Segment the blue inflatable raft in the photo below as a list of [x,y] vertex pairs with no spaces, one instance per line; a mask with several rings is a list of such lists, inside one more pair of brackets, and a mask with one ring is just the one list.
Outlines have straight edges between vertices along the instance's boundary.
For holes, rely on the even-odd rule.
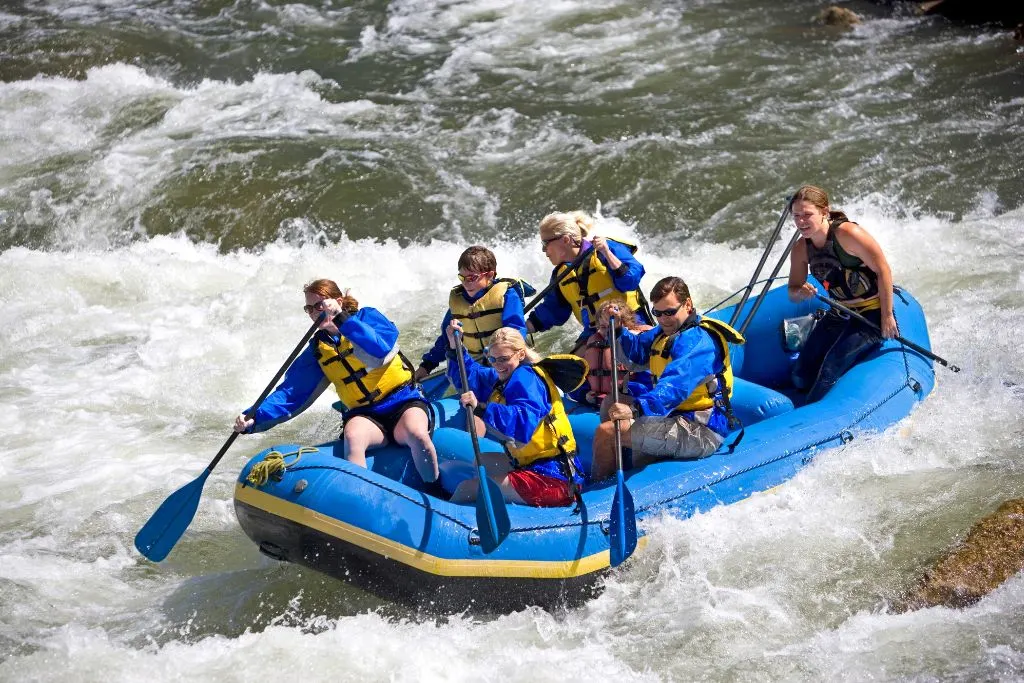
[[[316,446],[278,445],[257,455],[241,471],[235,490],[235,511],[243,529],[265,554],[277,559],[302,564],[392,600],[436,610],[483,609],[509,610],[529,605],[574,604],[593,595],[609,565],[609,513],[615,489],[615,478],[586,487],[580,508],[537,508],[510,504],[511,533],[497,549],[486,555],[480,545],[474,505],[456,505],[425,494],[406,449],[390,447],[371,452],[367,469],[353,466],[340,457],[341,441]],[[665,512],[683,518],[716,505],[732,503],[785,482],[821,451],[852,441],[861,433],[882,430],[903,418],[934,388],[932,360],[891,339],[843,377],[822,401],[795,407],[788,378],[793,360],[783,347],[781,320],[808,314],[825,305],[815,300],[792,304],[783,287],[769,291],[746,330],[747,345],[734,349],[735,390],[732,404],[745,426],[745,436],[731,455],[725,446],[709,458],[693,461],[663,461],[626,474],[642,536],[636,553],[644,552],[643,521]],[[440,460],[474,461],[463,417],[454,398],[433,401],[436,421],[435,441]],[[925,317],[917,301],[904,290],[896,290],[895,311],[902,337],[930,349]],[[584,465],[588,467],[596,414],[581,411],[570,415]],[[257,487],[247,480],[253,467],[275,453],[284,456],[285,469]],[[481,438],[481,450],[502,450],[496,442]],[[728,321],[734,309],[727,308],[709,315]],[[747,302],[740,320],[756,305],[756,297]]]

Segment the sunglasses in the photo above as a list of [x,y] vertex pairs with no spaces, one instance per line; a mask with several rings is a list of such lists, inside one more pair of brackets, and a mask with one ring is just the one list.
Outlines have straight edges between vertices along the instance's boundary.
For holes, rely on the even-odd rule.
[[485,276],[491,273],[489,272],[475,273],[471,273],[467,275],[460,273],[457,276],[460,282],[466,283],[467,282],[471,283],[475,282]]
[[311,305],[304,305],[303,309],[307,315],[316,312],[323,312],[323,300],[320,301]]
[[668,317],[673,316],[683,307],[681,305],[674,308],[662,310],[652,308],[651,312],[655,318],[664,317]]
[[492,366],[499,363],[506,364],[511,361],[514,355],[508,355],[495,357],[488,354],[486,358],[488,362]]
[[542,239],[542,251],[546,252],[547,247],[550,243],[561,239],[564,236],[560,235],[546,240]]

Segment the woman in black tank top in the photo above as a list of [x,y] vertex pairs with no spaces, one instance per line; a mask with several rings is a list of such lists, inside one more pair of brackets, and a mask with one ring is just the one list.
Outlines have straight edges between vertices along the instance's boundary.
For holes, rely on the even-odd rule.
[[[830,210],[828,195],[823,189],[808,185],[800,188],[794,196],[792,207],[794,221],[801,238],[792,250],[788,290],[791,301],[800,301],[813,297],[818,291],[807,280],[808,272],[813,273],[833,298],[854,309],[879,326],[882,338],[891,338],[899,334],[893,311],[893,287],[890,267],[877,241],[857,224],[848,220],[844,213]],[[857,321],[841,317],[830,310],[808,337],[793,368],[792,379],[796,387],[807,391],[807,402],[818,400],[866,353],[882,342],[878,333]]]

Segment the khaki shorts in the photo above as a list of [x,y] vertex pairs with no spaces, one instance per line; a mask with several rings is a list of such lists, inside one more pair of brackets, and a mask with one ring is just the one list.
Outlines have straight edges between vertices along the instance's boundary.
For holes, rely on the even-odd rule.
[[711,414],[711,409],[696,412],[694,421],[681,416],[666,417],[640,416],[635,420],[630,429],[631,441],[635,464],[639,465],[641,459],[673,458],[687,460],[704,458],[715,452],[723,442],[724,438],[705,425]]

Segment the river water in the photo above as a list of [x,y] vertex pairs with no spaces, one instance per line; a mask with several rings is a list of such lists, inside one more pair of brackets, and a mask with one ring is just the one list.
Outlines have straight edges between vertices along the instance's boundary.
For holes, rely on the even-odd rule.
[[[668,681],[795,680],[1021,680],[1024,676],[1024,577],[1017,576],[971,609],[899,613],[896,606],[930,563],[1003,499],[1024,495],[1021,333],[1024,233],[1024,59],[1008,35],[853,3],[866,20],[849,32],[814,25],[817,0],[391,0],[13,0],[0,6],[0,678],[7,681],[322,680]],[[936,352],[964,368],[958,375],[938,366],[935,392],[898,426],[823,455],[779,490],[685,520],[657,519],[647,549],[606,582],[604,593],[576,610],[426,618],[309,571],[263,558],[238,528],[230,501],[234,478],[247,457],[274,443],[313,440],[331,411],[327,397],[290,425],[237,441],[207,483],[195,521],[166,562],[151,565],[133,550],[133,534],[167,495],[199,475],[229,434],[233,416],[256,397],[309,325],[300,307],[303,282],[331,276],[395,320],[414,358],[433,340],[463,247],[482,242],[497,252],[500,272],[544,284],[548,273],[535,231],[539,218],[555,209],[601,212],[606,229],[638,239],[647,290],[662,275],[683,275],[702,309],[745,284],[792,188],[817,183],[883,244],[896,278],[924,303]],[[570,328],[541,337],[542,348],[559,348],[576,335]]]

